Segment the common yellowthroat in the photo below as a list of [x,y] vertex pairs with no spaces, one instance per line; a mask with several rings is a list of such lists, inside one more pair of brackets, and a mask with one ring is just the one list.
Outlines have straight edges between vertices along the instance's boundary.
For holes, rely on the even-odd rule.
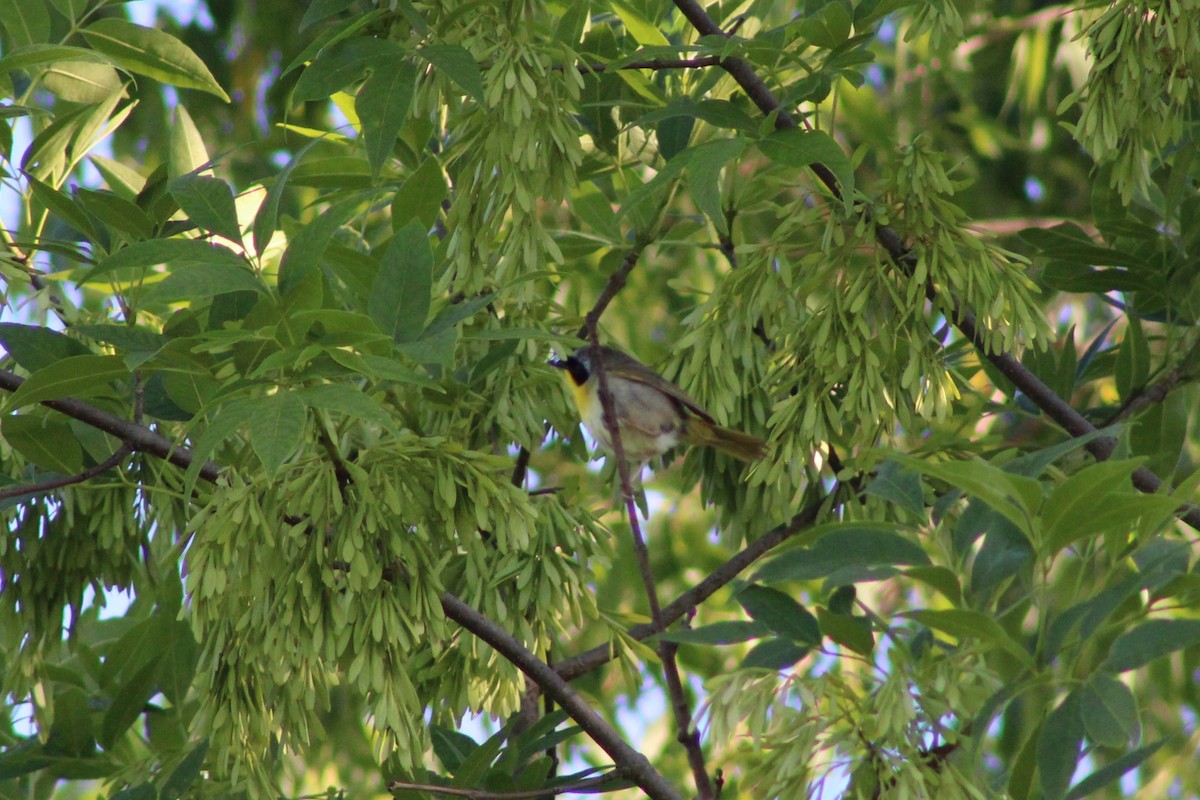
[[644,462],[665,452],[679,443],[710,446],[744,461],[751,461],[764,456],[767,444],[758,437],[719,426],[701,406],[681,389],[629,355],[608,347],[588,346],[577,350],[566,359],[551,359],[550,365],[564,370],[564,376],[585,426],[605,449],[613,451],[611,438],[603,420],[603,410],[599,395],[599,380],[595,372],[597,349],[601,358],[614,413],[618,421],[621,443],[626,459],[633,462]]

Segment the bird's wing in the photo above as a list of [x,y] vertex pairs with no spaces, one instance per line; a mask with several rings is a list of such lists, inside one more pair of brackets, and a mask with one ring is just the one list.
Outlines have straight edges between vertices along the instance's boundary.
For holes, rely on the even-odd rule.
[[690,412],[709,423],[715,424],[715,420],[692,398],[675,384],[648,370],[644,371],[621,370],[619,363],[613,365],[612,372],[628,380],[645,385],[658,390],[676,401]]

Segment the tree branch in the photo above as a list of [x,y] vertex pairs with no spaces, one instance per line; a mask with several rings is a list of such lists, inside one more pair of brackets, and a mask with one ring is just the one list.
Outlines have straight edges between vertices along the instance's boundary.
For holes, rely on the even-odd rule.
[[55,478],[32,484],[11,486],[0,491],[0,502],[8,499],[47,492],[67,486],[82,483],[118,465],[131,453],[132,449],[128,443],[123,443],[109,458],[77,474]]
[[566,681],[500,626],[450,593],[443,593],[441,600],[442,608],[448,617],[489,645],[517,667],[549,696],[553,698],[598,745],[613,759],[621,776],[634,781],[647,796],[656,800],[680,800],[678,793],[639,751],[635,750],[621,738],[620,734],[575,693]]
[[609,277],[604,288],[586,317],[585,322],[577,333],[578,338],[587,338],[590,332],[598,326],[599,320],[606,308],[616,296],[624,287],[630,274],[637,264],[641,254],[647,243],[639,239],[626,253],[620,266]]
[[388,791],[395,792],[401,790],[413,790],[466,798],[470,800],[534,800],[552,795],[573,792],[597,792],[604,791],[604,786],[614,780],[610,775],[584,780],[555,787],[524,791],[504,792],[494,792],[485,790],[461,788],[431,784],[414,783],[396,780],[388,782]]
[[[815,522],[821,510],[840,490],[838,484],[831,493],[809,504],[787,522],[777,526],[748,545],[683,594],[662,609],[661,615],[663,625],[668,625],[694,610],[697,606],[736,577],[754,562],[784,541],[811,527]],[[572,680],[611,660],[611,647],[602,645],[557,663],[555,669],[565,680]],[[657,632],[654,624],[640,624],[629,629],[628,635],[637,640],[644,640]]]
[[[1010,354],[992,352],[986,348],[977,328],[974,316],[960,308],[958,303],[951,297],[954,314],[953,322],[979,352],[1025,393],[1034,404],[1074,437],[1094,432],[1096,428],[1049,388],[1031,371]],[[745,60],[732,57],[721,60],[721,65],[765,115],[776,114],[776,128],[796,128],[797,123]],[[891,226],[874,225],[876,239],[899,269],[908,270],[912,257],[900,236]],[[675,5],[702,35],[725,35],[697,0],[673,0]],[[1142,492],[1157,493],[1162,485],[1161,479],[1145,467],[1140,467],[1133,474],[1133,485]],[[838,181],[831,171],[822,164],[815,162],[808,167],[837,199],[842,197]],[[1112,437],[1098,437],[1084,446],[1099,460],[1105,460],[1111,456],[1116,444]],[[1182,508],[1179,517],[1196,529],[1200,531],[1200,509],[1187,505]],[[934,297],[937,291],[930,286],[929,294]]]
[[[108,433],[121,440],[133,450],[150,454],[185,469],[191,466],[195,459],[190,449],[176,445],[166,438],[144,426],[132,423],[113,414],[73,398],[69,398],[41,401],[43,405]],[[9,371],[0,371],[0,389],[15,391],[24,383],[24,379]],[[208,460],[201,467],[200,476],[209,481],[215,481],[222,469],[216,464]]]
[[643,69],[656,70],[702,68],[719,65],[721,60],[718,56],[707,56],[691,59],[682,58],[676,59],[654,59],[635,61],[615,66],[608,64],[594,64],[580,65],[576,68],[581,74],[600,73],[612,70],[626,70]]

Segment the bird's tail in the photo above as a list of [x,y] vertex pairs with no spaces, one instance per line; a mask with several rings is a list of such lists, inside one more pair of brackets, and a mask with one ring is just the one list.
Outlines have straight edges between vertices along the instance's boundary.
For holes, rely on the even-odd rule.
[[763,457],[767,450],[766,442],[760,438],[746,433],[716,425],[700,418],[693,417],[688,420],[684,441],[689,444],[713,447],[743,461],[753,461]]

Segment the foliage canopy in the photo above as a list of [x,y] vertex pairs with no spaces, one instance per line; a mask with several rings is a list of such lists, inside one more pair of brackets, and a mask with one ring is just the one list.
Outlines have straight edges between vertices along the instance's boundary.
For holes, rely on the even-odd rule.
[[[431,796],[436,785],[496,798],[523,792],[620,791],[631,797],[1049,797],[1194,795],[1200,588],[1195,556],[1200,215],[1197,149],[1200,1],[1121,0],[1102,7],[999,2],[596,0],[327,0],[197,5],[194,19],[131,20],[125,4],[100,0],[0,0],[2,247],[0,538],[0,791],[5,798],[65,796],[98,779],[112,799],[333,794]],[[749,467],[704,449],[665,459],[644,479],[647,519],[632,519],[627,470],[589,467],[587,444],[548,356],[596,337],[622,346],[685,388],[720,422],[767,438],[770,455]],[[117,589],[132,602],[102,614]]]

